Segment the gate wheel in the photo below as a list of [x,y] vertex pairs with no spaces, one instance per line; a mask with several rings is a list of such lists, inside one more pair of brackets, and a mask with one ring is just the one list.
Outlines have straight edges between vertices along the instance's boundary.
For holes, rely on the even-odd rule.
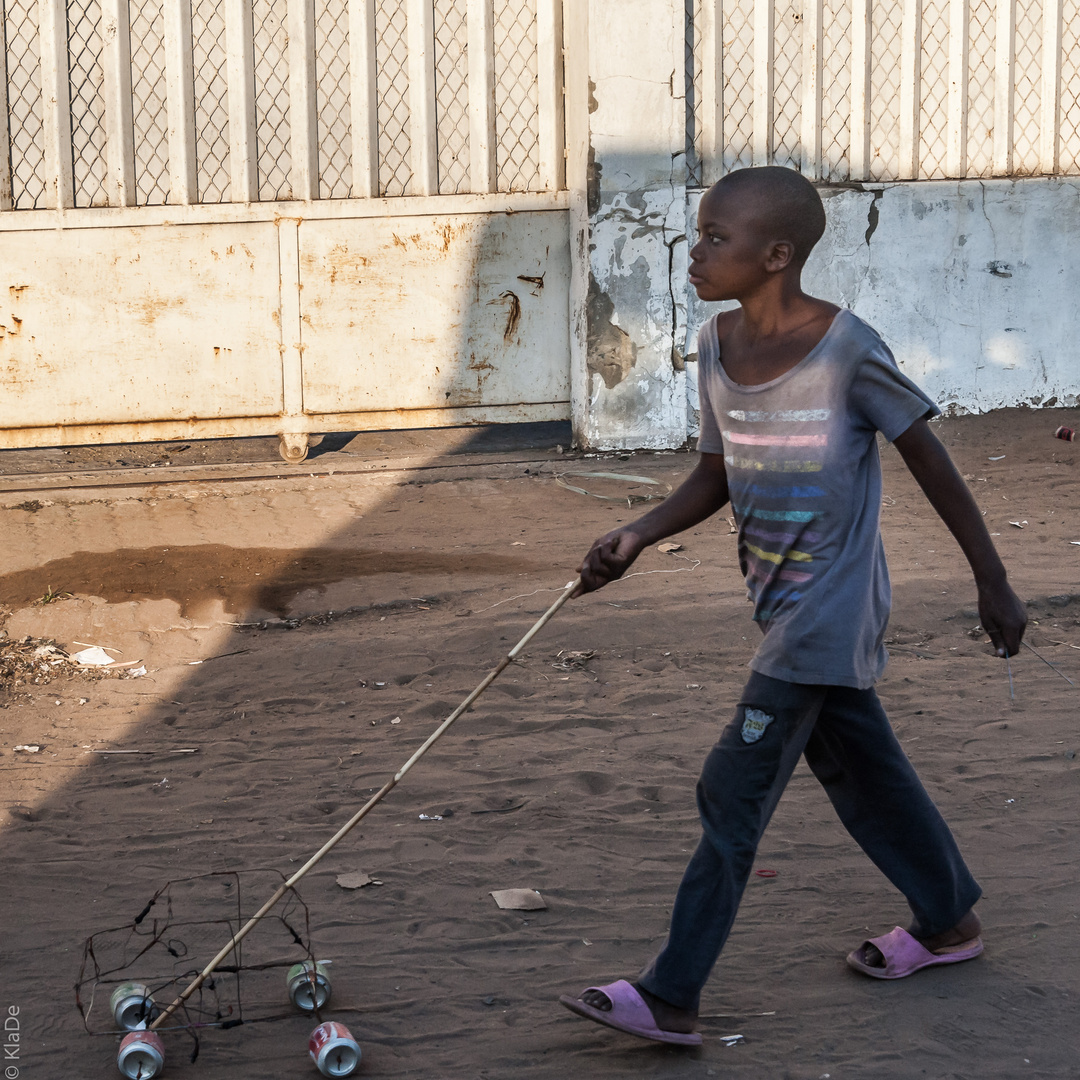
[[282,433],[279,439],[279,454],[285,462],[294,464],[302,462],[307,458],[309,449],[309,439],[307,434],[298,434]]

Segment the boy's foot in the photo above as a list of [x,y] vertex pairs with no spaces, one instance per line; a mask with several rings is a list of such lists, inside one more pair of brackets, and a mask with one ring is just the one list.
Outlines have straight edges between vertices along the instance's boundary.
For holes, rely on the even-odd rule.
[[[659,1029],[682,1033],[690,1033],[694,1031],[697,1019],[697,1012],[680,1009],[653,994],[636,982],[630,984],[649,1008]],[[580,1000],[603,1012],[610,1012],[612,1005],[611,1001],[602,988],[591,988],[582,993]]]
[[916,923],[906,931],[898,927],[888,934],[865,942],[847,957],[847,962],[853,969],[876,978],[889,979],[902,978],[926,967],[958,962],[973,958],[981,953],[983,948],[980,936],[981,922],[972,908],[953,928],[936,935],[923,935]]
[[680,1009],[655,996],[638,984],[620,980],[605,986],[588,988],[577,998],[561,995],[560,1002],[577,1014],[626,1033],[655,1041],[680,1045],[701,1045],[701,1036],[692,1031],[697,1018],[696,1012]]

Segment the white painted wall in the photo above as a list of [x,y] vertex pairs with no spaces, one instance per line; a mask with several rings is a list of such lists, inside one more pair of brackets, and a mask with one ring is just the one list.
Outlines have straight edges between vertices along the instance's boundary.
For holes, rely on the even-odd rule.
[[[1080,371],[1076,344],[1080,267],[1080,178],[1042,178],[1015,180],[913,182],[850,188],[822,188],[829,227],[806,267],[803,284],[809,292],[849,308],[881,332],[903,369],[946,410],[977,413],[1008,406],[1075,406],[1080,400]],[[704,305],[684,286],[691,307],[686,340],[688,354],[696,354],[696,334],[704,319],[723,305]],[[696,435],[696,388],[688,397],[689,435]],[[694,220],[701,192],[691,192],[687,215]]]
[[[1080,272],[1080,178],[909,182],[821,189],[829,221],[827,232],[807,265],[804,282],[810,292],[852,309],[877,329],[892,348],[901,367],[946,410],[977,413],[1008,406],[1074,406],[1080,402],[1080,364],[1077,360],[1078,303]],[[700,191],[687,192],[683,213],[677,184],[655,185],[610,194],[602,188],[592,218],[590,339],[588,416],[581,428],[590,447],[607,449],[676,446],[697,435],[696,334],[703,321],[720,306],[701,304],[686,281],[687,241],[677,239],[685,226],[691,245]],[[609,157],[595,145],[596,162],[605,173]],[[622,374],[617,360],[636,359]],[[610,315],[599,301],[611,300]],[[626,334],[624,341],[607,323]]]

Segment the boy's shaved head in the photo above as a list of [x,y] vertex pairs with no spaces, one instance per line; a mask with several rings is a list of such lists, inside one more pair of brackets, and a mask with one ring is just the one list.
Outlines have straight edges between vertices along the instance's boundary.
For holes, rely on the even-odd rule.
[[793,263],[802,266],[825,231],[826,217],[820,196],[812,184],[796,171],[778,166],[738,169],[726,175],[710,189],[706,196],[731,197],[750,204],[755,218],[762,233],[772,240],[786,240],[794,245]]

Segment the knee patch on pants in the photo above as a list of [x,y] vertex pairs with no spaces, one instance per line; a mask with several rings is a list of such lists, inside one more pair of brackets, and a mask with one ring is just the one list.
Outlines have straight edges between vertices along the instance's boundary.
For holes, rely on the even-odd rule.
[[769,726],[776,718],[774,714],[749,706],[740,706],[738,711],[742,717],[740,735],[743,742],[749,744],[759,741],[764,735]]

